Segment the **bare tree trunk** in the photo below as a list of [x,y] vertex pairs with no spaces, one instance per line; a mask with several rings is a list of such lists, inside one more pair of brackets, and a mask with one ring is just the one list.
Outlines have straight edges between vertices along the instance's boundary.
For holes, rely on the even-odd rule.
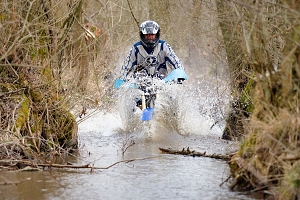
[[74,25],[72,28],[72,35],[74,43],[73,45],[77,51],[76,54],[76,60],[75,64],[78,68],[78,75],[77,86],[79,91],[83,93],[85,92],[89,75],[89,71],[88,69],[89,65],[88,48],[85,38],[85,32],[83,28],[84,26],[84,21],[83,14],[84,10],[83,5],[83,0],[81,0],[76,6],[76,13],[74,13]]

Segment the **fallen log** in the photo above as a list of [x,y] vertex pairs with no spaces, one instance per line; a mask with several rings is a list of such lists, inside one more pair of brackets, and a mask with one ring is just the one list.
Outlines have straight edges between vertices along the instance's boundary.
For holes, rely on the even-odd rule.
[[187,149],[183,148],[182,150],[173,150],[169,148],[163,148],[159,147],[159,150],[161,150],[163,154],[164,153],[170,154],[183,155],[197,157],[207,157],[217,159],[228,160],[232,159],[230,158],[235,154],[224,154],[226,155],[218,154],[206,154],[206,151],[202,153],[201,152],[197,152],[193,150],[191,151],[189,147]]

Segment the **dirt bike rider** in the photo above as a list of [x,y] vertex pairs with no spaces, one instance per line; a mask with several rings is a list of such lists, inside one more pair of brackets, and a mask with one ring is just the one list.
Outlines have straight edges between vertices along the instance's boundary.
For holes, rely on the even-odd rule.
[[169,44],[165,40],[160,40],[160,26],[154,21],[144,21],[140,26],[140,39],[142,40],[134,44],[130,50],[125,62],[126,63],[122,66],[121,77],[124,81],[129,77],[135,77],[137,72],[142,73],[147,76],[158,77],[162,79],[175,69],[181,68],[184,69],[179,58],[176,55]]

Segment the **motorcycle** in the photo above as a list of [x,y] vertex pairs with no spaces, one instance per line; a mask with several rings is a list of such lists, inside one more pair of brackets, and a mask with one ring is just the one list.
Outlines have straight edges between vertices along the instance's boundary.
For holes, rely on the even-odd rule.
[[119,78],[114,82],[114,88],[117,89],[124,87],[138,89],[140,95],[135,98],[136,107],[142,110],[142,114],[140,118],[143,121],[147,121],[151,120],[154,116],[155,99],[157,99],[159,91],[163,85],[167,83],[174,84],[182,84],[183,81],[188,79],[188,76],[185,71],[181,68],[176,68],[178,69],[173,70],[170,74],[163,78],[150,76],[143,73],[137,72],[135,75],[135,77],[128,80],[126,80]]

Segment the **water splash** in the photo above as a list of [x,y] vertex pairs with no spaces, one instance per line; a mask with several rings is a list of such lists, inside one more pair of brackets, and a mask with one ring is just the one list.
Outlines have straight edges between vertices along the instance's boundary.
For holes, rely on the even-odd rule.
[[101,133],[101,135],[105,136],[109,136],[115,134],[122,126],[121,118],[120,117],[118,113],[111,113],[113,112],[108,113],[103,111],[97,111],[89,110],[87,114],[89,117],[80,123],[78,132],[82,134],[92,132]]
[[151,121],[145,122],[141,121],[142,111],[136,107],[134,99],[140,95],[139,90],[131,88],[124,87],[119,91],[118,100],[119,113],[121,118],[124,132],[140,134],[146,137],[154,139],[174,132],[183,136],[190,135],[209,135],[211,134],[221,136],[224,125],[224,113],[226,112],[227,100],[228,99],[226,95],[221,96],[217,94],[216,86],[208,82],[200,81],[197,85],[181,85],[163,84],[159,92],[156,100],[154,109],[155,113],[154,117]]

